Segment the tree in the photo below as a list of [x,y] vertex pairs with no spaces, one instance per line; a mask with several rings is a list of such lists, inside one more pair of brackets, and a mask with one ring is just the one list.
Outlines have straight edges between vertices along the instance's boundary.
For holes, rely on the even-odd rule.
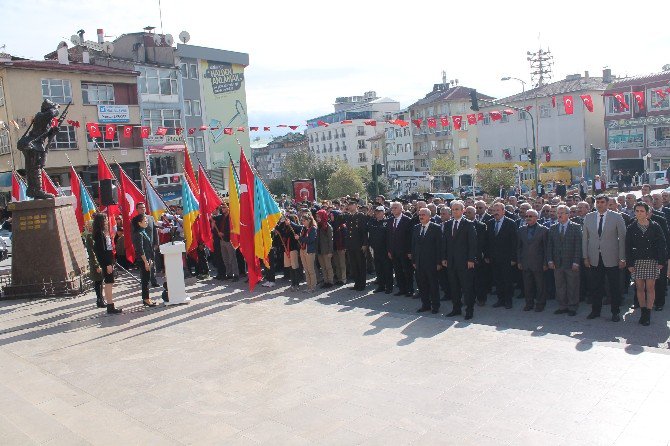
[[[387,178],[383,176],[379,176],[377,180],[378,182],[378,193],[386,196],[389,192],[391,188],[390,184]],[[365,184],[366,191],[369,197],[376,197],[375,190],[375,183],[371,180]]]
[[284,194],[291,195],[291,190],[286,187],[285,181],[281,178],[277,178],[275,179],[271,179],[266,183],[271,193],[277,196]]
[[338,168],[330,177],[328,189],[329,193],[329,197],[333,198],[342,197],[348,195],[352,195],[356,193],[363,194],[365,193],[365,187],[360,174],[356,169],[344,163],[341,163]]
[[484,169],[477,172],[477,183],[482,189],[485,192],[492,195],[497,196],[501,184],[507,190],[515,184],[516,176],[515,171],[511,169]]
[[457,162],[452,158],[445,156],[439,156],[432,159],[430,169],[431,173],[435,176],[451,176],[455,174],[459,169]]

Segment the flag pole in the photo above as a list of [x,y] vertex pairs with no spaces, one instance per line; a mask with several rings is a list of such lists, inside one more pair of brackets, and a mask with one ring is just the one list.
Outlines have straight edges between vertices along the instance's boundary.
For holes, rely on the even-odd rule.
[[[151,188],[155,194],[163,204],[168,211],[169,211],[169,207],[162,197],[151,183],[150,179],[148,177],[145,172],[141,171],[141,173],[145,181],[143,182],[147,183],[144,185],[147,186]],[[145,198],[146,196],[147,195],[145,191]]]
[[[65,155],[72,170],[74,172],[78,179],[80,184],[80,187],[86,188],[86,186],[79,174],[78,174],[67,153],[65,153]],[[92,202],[95,212],[97,213],[98,211],[95,205],[95,203],[91,198],[91,204]],[[84,191],[88,194],[88,190]]]

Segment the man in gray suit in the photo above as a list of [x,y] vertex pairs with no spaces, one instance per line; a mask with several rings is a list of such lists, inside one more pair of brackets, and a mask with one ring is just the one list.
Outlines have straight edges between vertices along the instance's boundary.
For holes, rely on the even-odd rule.
[[592,310],[586,319],[594,319],[600,316],[603,296],[605,295],[605,280],[608,281],[611,297],[612,322],[620,322],[620,312],[621,292],[619,276],[622,269],[626,267],[625,252],[625,243],[626,229],[624,221],[620,214],[606,209],[609,198],[602,194],[596,197],[596,211],[587,214],[584,220],[582,239],[582,254],[587,273],[588,280],[592,302]]
[[546,303],[546,297],[543,273],[547,270],[546,257],[547,237],[548,229],[538,223],[538,214],[536,210],[531,209],[526,212],[526,225],[518,229],[517,244],[517,262],[518,269],[523,273],[524,295],[526,300],[526,304],[523,310],[528,312],[534,308],[536,312],[540,312],[544,310]]
[[567,314],[575,317],[580,297],[580,263],[582,256],[582,230],[580,225],[569,220],[570,209],[564,205],[559,205],[557,211],[558,223],[552,226],[549,231],[547,255],[547,266],[553,270],[556,288],[556,298],[559,304],[559,308],[553,314]]

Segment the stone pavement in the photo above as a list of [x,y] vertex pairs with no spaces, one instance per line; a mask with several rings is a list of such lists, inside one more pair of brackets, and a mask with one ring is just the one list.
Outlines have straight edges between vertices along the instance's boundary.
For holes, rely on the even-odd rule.
[[522,313],[520,300],[512,310],[477,307],[472,324],[438,315],[416,316],[417,300],[370,293],[364,295],[342,288],[316,295],[286,292],[285,286],[248,293],[241,282],[222,287],[220,282],[198,282],[188,287],[193,300],[189,305],[142,309],[137,285],[126,279],[116,287],[117,301],[126,313],[112,317],[95,308],[92,295],[68,299],[0,301],[0,444],[100,445],[226,444],[317,445],[667,445],[670,438],[667,422],[670,370],[668,318],[654,312],[651,327],[637,325],[637,313],[616,324],[603,318],[588,322],[584,305],[576,318],[553,315],[555,301],[542,313]]

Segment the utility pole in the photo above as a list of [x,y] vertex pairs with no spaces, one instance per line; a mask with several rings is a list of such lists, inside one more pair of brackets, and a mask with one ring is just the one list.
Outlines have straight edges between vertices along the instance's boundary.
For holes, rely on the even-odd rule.
[[535,87],[540,87],[546,84],[551,79],[552,75],[553,56],[548,48],[545,52],[541,47],[538,51],[534,52],[527,51],[527,59],[530,63],[532,81],[535,82]]

